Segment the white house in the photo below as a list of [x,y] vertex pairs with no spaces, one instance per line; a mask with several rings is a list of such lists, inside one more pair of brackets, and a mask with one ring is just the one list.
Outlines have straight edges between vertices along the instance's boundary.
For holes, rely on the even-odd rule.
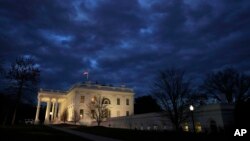
[[45,124],[52,123],[56,123],[60,122],[62,113],[67,109],[68,115],[68,121],[73,121],[74,111],[78,112],[80,116],[80,124],[90,125],[92,123],[93,119],[90,118],[88,113],[89,109],[88,104],[95,98],[100,96],[105,98],[107,100],[110,118],[124,116],[129,116],[134,114],[134,93],[132,89],[127,88],[124,86],[119,87],[107,86],[103,86],[98,84],[94,84],[90,82],[86,83],[81,83],[73,85],[72,88],[67,91],[43,90],[42,88],[38,93],[38,102],[35,120],[35,124],[39,122],[39,115],[41,102],[46,102],[47,104],[46,112],[45,117]]
[[[95,120],[91,119],[88,112],[89,112],[88,105],[94,98],[99,97],[104,97],[107,101],[109,113],[109,117],[101,124],[104,126],[111,126],[117,128],[124,128],[144,130],[172,130],[174,126],[172,124],[168,118],[165,112],[153,113],[134,115],[134,93],[132,89],[123,86],[119,87],[108,86],[104,86],[87,82],[73,85],[72,88],[67,91],[63,91],[45,90],[41,89],[38,94],[38,103],[35,121],[35,123],[39,123],[39,114],[41,102],[46,102],[47,104],[45,118],[45,124],[61,123],[61,116],[66,109],[68,113],[68,117],[67,121],[73,121],[75,111],[79,113],[80,119],[79,123],[83,125],[96,125]],[[232,125],[234,120],[233,115],[234,109],[234,105],[222,104],[212,104],[210,105],[205,105],[198,107],[194,107],[193,111],[188,111],[184,114],[188,114],[188,117],[182,125],[183,130],[188,131],[194,131],[194,126],[196,131],[197,132],[211,132],[213,129],[218,131],[226,128]],[[192,112],[193,116],[190,116]]]

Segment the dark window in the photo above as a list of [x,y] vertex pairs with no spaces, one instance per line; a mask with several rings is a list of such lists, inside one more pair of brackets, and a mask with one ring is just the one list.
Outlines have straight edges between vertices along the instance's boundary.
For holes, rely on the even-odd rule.
[[126,105],[129,105],[129,99],[126,99]]
[[90,117],[94,119],[96,116],[95,117],[95,113],[96,115],[95,110],[91,110],[91,116],[93,117]]
[[81,96],[80,99],[80,103],[84,103],[85,97],[86,96]]
[[107,118],[111,117],[111,111],[109,109],[105,109],[105,112],[104,117]]
[[129,111],[126,111],[126,116],[129,116]]
[[117,98],[117,105],[120,105],[120,98]]

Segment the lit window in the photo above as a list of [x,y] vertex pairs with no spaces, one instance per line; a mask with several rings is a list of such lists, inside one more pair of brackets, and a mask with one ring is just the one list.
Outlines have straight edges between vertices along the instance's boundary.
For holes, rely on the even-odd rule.
[[81,96],[80,99],[80,103],[84,103],[85,97],[86,96]]
[[199,133],[200,132],[202,132],[202,129],[200,121],[199,123],[198,121],[195,125],[195,131]]
[[94,103],[95,103],[96,99],[95,95],[94,97],[91,98],[91,102]]
[[84,110],[82,109],[80,109],[80,118],[83,119],[84,117]]
[[184,127],[184,131],[188,132],[189,130],[189,129],[188,125],[185,125]]
[[117,105],[120,105],[120,98],[117,98]]
[[189,131],[189,127],[187,122],[185,122],[183,126],[183,131],[188,132]]
[[129,99],[126,99],[126,105],[129,105]]

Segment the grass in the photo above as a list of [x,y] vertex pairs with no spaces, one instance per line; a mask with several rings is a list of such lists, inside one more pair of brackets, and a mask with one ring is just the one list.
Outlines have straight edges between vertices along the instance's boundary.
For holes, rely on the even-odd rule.
[[41,141],[54,140],[54,141],[58,140],[63,141],[61,140],[66,140],[71,141],[69,140],[76,141],[87,141],[87,139],[79,138],[81,137],[76,136],[66,133],[52,129],[49,127],[44,126],[26,125],[20,125],[16,126],[10,126],[0,127],[0,140],[3,141],[18,141],[22,140],[27,141]]

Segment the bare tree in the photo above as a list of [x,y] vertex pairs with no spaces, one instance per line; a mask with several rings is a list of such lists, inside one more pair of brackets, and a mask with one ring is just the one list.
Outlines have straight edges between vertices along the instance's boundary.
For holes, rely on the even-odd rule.
[[37,83],[39,79],[40,73],[40,71],[32,58],[28,57],[20,57],[16,59],[16,60],[11,66],[9,70],[8,69],[6,78],[10,79],[13,84],[14,87],[17,88],[16,97],[17,95],[16,100],[11,124],[13,125],[15,122],[16,115],[19,105],[23,93],[25,88],[32,87],[34,87]]
[[211,96],[221,102],[234,103],[236,103],[240,101],[243,101],[249,98],[250,82],[250,77],[244,74],[239,73],[238,71],[232,68],[226,68],[226,69],[216,72],[208,74],[207,75],[201,88],[203,90],[207,93],[207,95]]
[[244,102],[245,102],[250,99],[250,76],[243,73],[239,74],[239,75],[236,82],[235,91],[236,91],[235,96],[235,100],[236,104],[238,104]]
[[88,105],[88,116],[96,121],[98,126],[100,126],[104,119],[105,120],[109,115],[108,104],[110,104],[110,103],[109,99],[108,99],[104,97],[98,96],[99,97],[94,97]]
[[78,110],[74,110],[73,119],[74,123],[77,124],[75,123],[79,122],[80,118],[80,116],[78,112],[76,111]]
[[185,80],[183,71],[176,69],[168,69],[165,71],[160,72],[154,83],[152,90],[152,95],[156,98],[163,109],[163,110],[167,112],[166,116],[168,117],[175,127],[176,130],[178,130],[182,122],[187,118],[187,114],[183,114],[186,109],[189,100],[189,95],[191,92],[190,86],[190,82]]
[[68,117],[68,110],[66,109],[64,109],[62,114],[61,115],[61,120],[65,123],[67,121]]

